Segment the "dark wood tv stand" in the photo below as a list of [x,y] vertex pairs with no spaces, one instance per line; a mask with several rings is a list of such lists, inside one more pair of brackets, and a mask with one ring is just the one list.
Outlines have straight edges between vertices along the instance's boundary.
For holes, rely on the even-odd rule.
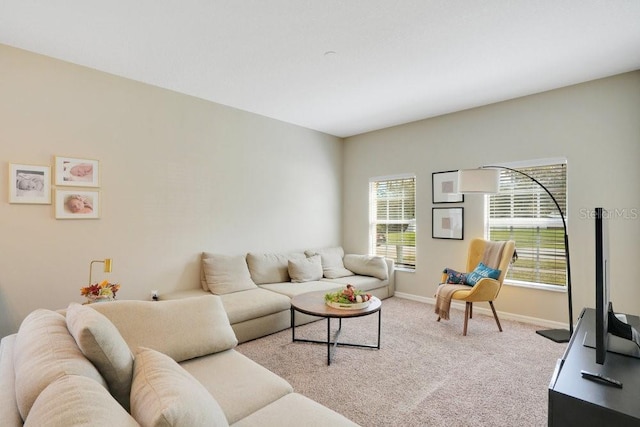
[[[585,308],[580,315],[575,331],[562,358],[558,362],[549,386],[548,417],[548,426],[614,426],[618,427],[629,426],[640,426],[640,359],[608,352],[603,366],[595,363],[595,349],[583,345],[585,334],[595,332],[595,309]],[[623,388],[617,388],[582,378],[581,370],[599,373],[623,382]],[[640,319],[636,316],[628,316],[627,321],[637,329]]]

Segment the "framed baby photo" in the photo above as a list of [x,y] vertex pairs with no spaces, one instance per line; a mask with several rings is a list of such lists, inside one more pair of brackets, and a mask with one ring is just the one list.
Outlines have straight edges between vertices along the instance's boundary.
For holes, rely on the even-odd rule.
[[55,185],[60,186],[98,187],[99,187],[99,179],[100,173],[98,160],[55,156]]
[[51,204],[51,170],[49,166],[26,165],[9,163],[9,203],[26,204]]
[[55,215],[56,219],[95,219],[99,218],[100,204],[100,193],[96,190],[67,190],[55,189]]

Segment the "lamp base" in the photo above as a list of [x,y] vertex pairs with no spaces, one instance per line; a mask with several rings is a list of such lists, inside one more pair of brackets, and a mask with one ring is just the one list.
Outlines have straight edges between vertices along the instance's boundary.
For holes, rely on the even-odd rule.
[[570,341],[571,336],[569,330],[559,329],[552,329],[548,330],[540,330],[536,331],[536,333],[546,338],[554,341],[558,343],[565,343]]

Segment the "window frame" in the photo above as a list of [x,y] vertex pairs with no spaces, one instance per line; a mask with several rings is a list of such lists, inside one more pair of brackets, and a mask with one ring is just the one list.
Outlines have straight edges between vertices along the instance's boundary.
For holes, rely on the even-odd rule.
[[[512,202],[516,196],[526,194],[536,201],[536,206],[540,206],[541,197],[547,197],[545,203],[553,205],[553,211],[548,214],[558,213],[558,218],[549,217],[545,219],[540,217],[519,218],[515,214],[503,220],[504,228],[510,223],[512,227],[519,228],[525,231],[531,229],[531,233],[537,233],[537,238],[540,238],[540,228],[547,230],[555,229],[556,236],[552,241],[560,240],[562,253],[558,254],[559,248],[554,246],[556,253],[553,258],[553,262],[562,262],[565,266],[563,272],[564,276],[563,283],[550,283],[534,281],[519,280],[513,277],[513,266],[505,279],[505,284],[523,287],[542,289],[561,292],[567,292],[568,273],[564,239],[565,226],[568,235],[568,201],[569,197],[568,178],[568,163],[566,158],[550,158],[546,159],[496,164],[501,176],[505,173],[520,175],[524,173],[540,180],[539,176],[524,169],[562,165],[564,172],[564,194],[557,194],[553,189],[549,190],[553,195],[562,210],[563,220],[558,209],[549,195],[540,185],[529,178],[523,177],[530,180],[532,185],[528,192],[524,192],[521,188],[512,190],[511,196]],[[492,221],[494,228],[497,221],[491,219],[491,198],[498,195],[485,195],[485,220],[484,233],[486,239],[491,239]],[[526,259],[526,249],[530,249],[538,254],[546,242],[539,240],[536,246],[524,246],[520,253],[521,260],[528,261],[535,264],[530,268],[532,272],[540,268],[542,261],[533,261],[534,255],[532,254],[530,259]],[[556,272],[563,271],[559,268],[553,268]],[[519,244],[516,240],[516,250]],[[508,170],[513,168],[516,172]],[[522,204],[526,206],[526,200]],[[503,198],[505,193],[501,192]],[[517,268],[517,262],[514,266]]]
[[[416,265],[416,221],[417,181],[416,174],[407,174],[373,177],[369,179],[369,246],[369,254],[375,256],[382,256],[395,260],[397,270],[415,271]],[[406,180],[413,180],[413,217],[409,219],[405,218],[399,219],[390,219],[388,218],[381,220],[377,218],[377,206],[379,198],[375,197],[376,193],[374,186],[379,183]],[[403,241],[406,235],[410,238],[413,233],[413,244],[396,245],[391,244],[379,245],[378,234],[378,225],[406,225],[406,230],[400,231]],[[389,241],[389,231],[386,231],[385,243]],[[403,198],[402,206],[403,212],[405,203]],[[379,246],[385,246],[384,249],[379,250]],[[388,248],[391,246],[395,246],[395,250]],[[404,248],[413,248],[408,251]],[[406,231],[412,228],[412,231]],[[413,262],[407,261],[413,259]],[[391,200],[387,198],[387,202]]]

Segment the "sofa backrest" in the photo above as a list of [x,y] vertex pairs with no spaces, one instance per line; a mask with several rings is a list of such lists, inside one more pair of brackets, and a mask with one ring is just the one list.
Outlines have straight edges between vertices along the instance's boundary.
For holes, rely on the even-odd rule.
[[134,353],[138,347],[147,347],[168,355],[178,362],[226,350],[235,347],[238,341],[231,327],[220,298],[212,294],[175,300],[153,301],[143,301],[125,300],[96,304],[91,304],[93,308],[105,315],[118,329],[122,336]]

